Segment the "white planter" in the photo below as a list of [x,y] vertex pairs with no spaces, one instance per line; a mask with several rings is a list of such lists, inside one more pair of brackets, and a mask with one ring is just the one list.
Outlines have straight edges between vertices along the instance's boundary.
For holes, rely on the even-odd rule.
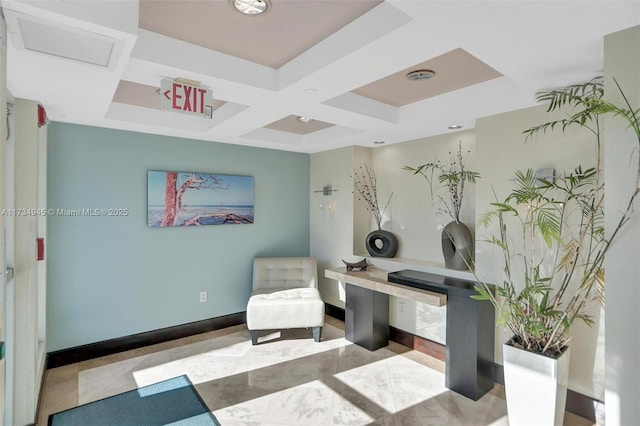
[[559,358],[555,359],[516,348],[507,344],[503,344],[503,359],[505,388],[509,423],[513,426],[541,426],[562,425],[564,417],[569,369],[570,347]]

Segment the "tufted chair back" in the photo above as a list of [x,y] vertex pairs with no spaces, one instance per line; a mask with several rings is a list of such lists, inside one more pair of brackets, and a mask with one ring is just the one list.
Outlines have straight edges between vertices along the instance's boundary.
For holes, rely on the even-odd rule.
[[266,257],[262,258],[255,258],[253,264],[253,289],[266,288],[302,288],[306,287],[317,288],[317,263],[315,257]]

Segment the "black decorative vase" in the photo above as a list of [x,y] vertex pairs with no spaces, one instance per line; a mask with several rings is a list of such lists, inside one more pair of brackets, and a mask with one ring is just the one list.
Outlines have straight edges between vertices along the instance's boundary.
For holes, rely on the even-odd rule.
[[473,265],[474,251],[474,242],[470,231],[466,225],[460,222],[453,221],[446,225],[442,232],[442,249],[446,268],[457,270],[469,270],[469,265]]
[[376,257],[393,258],[397,252],[398,248],[398,239],[393,233],[383,230],[375,230],[368,234],[365,241],[366,249],[372,257]]

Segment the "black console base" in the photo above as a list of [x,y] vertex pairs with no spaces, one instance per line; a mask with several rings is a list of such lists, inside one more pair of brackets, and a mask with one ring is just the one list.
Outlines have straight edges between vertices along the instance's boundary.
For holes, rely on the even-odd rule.
[[374,351],[388,345],[389,337],[389,295],[346,283],[345,338],[350,341],[371,351]]
[[471,296],[477,294],[474,288],[476,282],[409,270],[388,273],[388,281],[436,292],[447,294],[446,341],[446,387],[476,401],[493,387],[494,350],[495,332],[495,313],[491,302],[472,299]]

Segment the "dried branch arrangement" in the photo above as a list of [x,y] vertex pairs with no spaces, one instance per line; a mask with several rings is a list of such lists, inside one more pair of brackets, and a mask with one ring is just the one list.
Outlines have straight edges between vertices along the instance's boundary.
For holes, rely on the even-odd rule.
[[386,210],[390,203],[393,193],[390,194],[383,208],[380,208],[378,196],[377,179],[374,171],[365,163],[360,166],[358,171],[354,172],[353,176],[354,192],[356,193],[358,200],[364,203],[366,207],[374,216],[378,229],[381,230],[381,224]]

